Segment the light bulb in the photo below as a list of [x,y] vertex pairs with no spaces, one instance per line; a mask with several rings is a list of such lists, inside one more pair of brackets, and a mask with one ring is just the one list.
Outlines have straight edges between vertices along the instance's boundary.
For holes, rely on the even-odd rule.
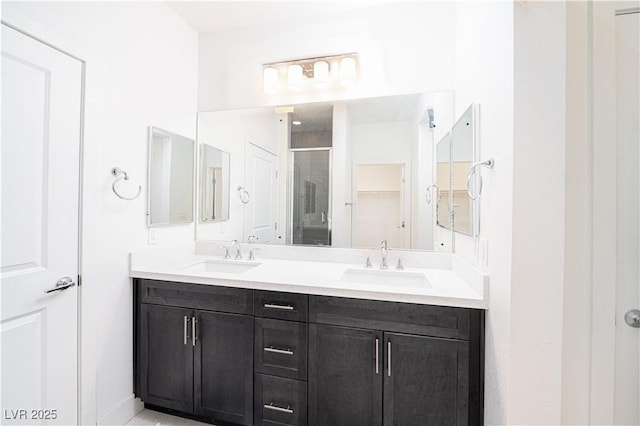
[[346,57],[341,60],[340,65],[340,78],[341,84],[345,86],[349,86],[355,83],[356,77],[356,62],[354,58],[350,57]]
[[319,89],[326,89],[329,85],[329,63],[325,61],[318,61],[314,63],[314,86]]
[[288,89],[291,91],[297,92],[302,89],[303,73],[303,69],[301,65],[294,64],[288,67]]
[[277,69],[273,67],[268,67],[263,70],[263,88],[264,92],[270,94],[274,94],[278,92],[279,86],[279,77]]

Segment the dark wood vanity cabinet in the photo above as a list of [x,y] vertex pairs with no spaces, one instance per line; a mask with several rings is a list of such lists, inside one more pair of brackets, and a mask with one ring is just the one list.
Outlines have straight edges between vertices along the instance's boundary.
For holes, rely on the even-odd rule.
[[[252,290],[193,285],[149,280],[136,280],[136,309],[137,325],[135,329],[135,381],[136,395],[147,404],[212,420],[244,425],[253,425],[253,339]],[[189,306],[203,306],[213,309],[222,309],[233,312],[220,312],[198,309],[189,309]]]
[[483,422],[482,400],[483,382],[482,358],[483,354],[484,312],[479,310],[320,296],[311,296],[309,304],[309,399],[308,403],[309,425],[386,425],[452,425],[456,426],[479,425]]
[[244,425],[341,426],[449,425],[474,426],[483,424],[483,390],[484,310],[288,293],[135,279],[135,392],[146,404],[193,416],[200,420]]

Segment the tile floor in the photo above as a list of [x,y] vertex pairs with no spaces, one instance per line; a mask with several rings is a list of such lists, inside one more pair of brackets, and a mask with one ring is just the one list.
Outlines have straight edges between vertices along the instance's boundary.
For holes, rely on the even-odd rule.
[[188,419],[178,417],[167,414],[145,409],[128,422],[125,426],[213,426],[208,424]]

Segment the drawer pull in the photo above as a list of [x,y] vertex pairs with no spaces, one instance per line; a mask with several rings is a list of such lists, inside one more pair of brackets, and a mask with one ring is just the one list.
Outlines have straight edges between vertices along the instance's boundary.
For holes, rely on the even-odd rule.
[[290,305],[279,305],[275,304],[265,303],[263,308],[272,309],[285,310],[289,311],[293,311],[294,309],[294,307]]
[[275,411],[282,412],[290,414],[294,414],[294,410],[290,408],[290,405],[285,408],[277,406],[272,402],[273,403],[268,404],[264,404],[264,408],[269,409]]
[[279,349],[271,347],[265,347],[264,350],[266,352],[277,353],[279,354],[294,355],[294,352],[289,349],[283,350],[285,349]]

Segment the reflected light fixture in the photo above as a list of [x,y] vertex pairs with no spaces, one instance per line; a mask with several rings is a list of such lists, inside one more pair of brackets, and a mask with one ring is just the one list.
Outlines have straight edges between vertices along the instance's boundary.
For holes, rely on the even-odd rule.
[[343,54],[270,63],[263,65],[263,89],[266,94],[276,94],[285,90],[284,84],[281,85],[280,71],[286,70],[286,90],[290,92],[299,92],[309,90],[324,90],[352,86],[357,80],[357,53]]

